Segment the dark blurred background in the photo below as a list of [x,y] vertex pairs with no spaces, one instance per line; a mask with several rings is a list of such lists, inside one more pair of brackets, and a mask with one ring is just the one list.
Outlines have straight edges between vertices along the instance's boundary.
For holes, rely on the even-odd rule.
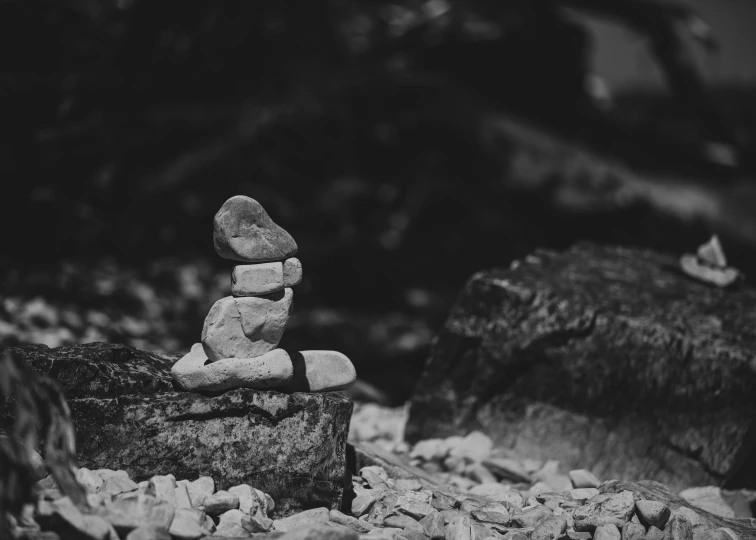
[[54,346],[95,341],[123,342],[143,348],[181,353],[199,340],[203,319],[214,300],[229,294],[231,262],[216,256],[211,242],[213,214],[230,195],[255,197],[297,241],[306,279],[296,290],[295,311],[281,346],[305,349],[334,348],[353,358],[360,377],[381,387],[397,402],[409,396],[433,336],[469,275],[487,267],[506,265],[537,247],[562,249],[579,240],[647,247],[677,254],[692,250],[718,232],[732,264],[756,276],[755,122],[756,118],[756,3],[746,0],[480,0],[378,1],[314,0],[285,2],[101,0],[0,0],[0,177],[2,181],[0,272],[0,346],[32,342]]

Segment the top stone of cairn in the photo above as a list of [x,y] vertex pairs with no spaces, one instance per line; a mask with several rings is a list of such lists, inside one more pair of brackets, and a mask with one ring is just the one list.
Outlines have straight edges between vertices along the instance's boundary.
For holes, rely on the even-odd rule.
[[283,260],[294,255],[298,249],[296,243],[289,233],[274,222],[260,204],[255,200],[245,196],[237,195],[227,200],[215,215],[213,240],[216,252],[223,258],[239,261],[254,263]]

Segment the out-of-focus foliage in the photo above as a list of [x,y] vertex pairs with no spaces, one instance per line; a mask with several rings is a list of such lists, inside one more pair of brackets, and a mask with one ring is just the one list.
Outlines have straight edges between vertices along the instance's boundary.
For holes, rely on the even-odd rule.
[[0,356],[0,399],[15,397],[13,430],[9,437],[0,437],[0,538],[10,538],[8,514],[19,515],[24,504],[34,503],[34,479],[29,454],[29,450],[36,451],[39,431],[44,427],[47,433],[45,447],[46,465],[62,492],[81,508],[88,508],[84,490],[78,483],[75,476],[76,466],[75,436],[69,409],[61,392],[56,383],[47,377],[41,377],[24,363],[6,350]]

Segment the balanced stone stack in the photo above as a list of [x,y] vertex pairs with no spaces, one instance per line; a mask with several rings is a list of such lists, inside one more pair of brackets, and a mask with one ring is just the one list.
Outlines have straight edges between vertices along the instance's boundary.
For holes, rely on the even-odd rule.
[[278,347],[292,310],[293,288],[302,281],[302,265],[296,257],[297,245],[289,233],[275,223],[257,201],[245,196],[235,196],[225,202],[214,218],[214,246],[219,256],[244,263],[233,267],[231,295],[220,299],[213,305],[204,322],[201,344],[195,344],[190,351],[173,366],[172,375],[179,386],[187,391],[214,392],[237,388],[274,389],[290,392],[313,391],[332,391],[346,388],[354,382],[356,373],[351,361],[344,355],[335,351],[303,351],[291,354]]

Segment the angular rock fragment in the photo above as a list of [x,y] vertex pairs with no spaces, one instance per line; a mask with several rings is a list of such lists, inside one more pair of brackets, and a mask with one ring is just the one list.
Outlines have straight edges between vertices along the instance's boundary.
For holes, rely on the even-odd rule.
[[253,199],[243,196],[234,196],[227,200],[215,215],[213,240],[216,252],[223,258],[254,263],[282,260],[295,255],[298,246],[290,235],[273,221],[259,203]]
[[[564,537],[567,529],[567,522],[562,516],[553,516],[541,521],[534,529],[531,535],[531,540],[559,540]],[[604,539],[607,540],[620,540],[618,539]]]
[[265,533],[271,530],[274,521],[258,513],[253,515],[245,515],[242,519],[241,525],[248,533]]
[[449,495],[442,493],[438,491],[433,491],[431,506],[435,509],[442,511],[447,510],[451,510],[455,509],[459,507],[459,501],[453,497]]
[[434,511],[420,520],[420,523],[423,527],[427,536],[433,540],[440,540],[445,538],[445,524],[444,519],[440,512]]
[[332,509],[329,514],[330,521],[350,528],[361,534],[366,534],[375,528],[367,522],[345,514],[336,509]]
[[180,359],[171,369],[175,382],[185,391],[217,391],[238,388],[265,389],[282,387],[290,381],[293,375],[293,366],[289,355],[282,349],[275,349],[255,358],[230,358],[210,363],[201,344],[195,344],[189,353]]
[[536,527],[543,521],[553,516],[553,512],[547,508],[541,505],[524,509],[512,515],[510,521],[513,526],[520,527]]
[[238,507],[243,513],[252,515],[255,514],[266,515],[265,507],[266,503],[264,495],[265,494],[247,484],[242,484],[228,488],[228,492],[238,497],[239,503]]
[[292,353],[291,358],[293,366],[293,376],[283,390],[289,392],[320,392],[342,390],[350,387],[356,381],[356,371],[351,361],[343,354],[337,351],[319,350],[311,350]]
[[284,289],[284,271],[282,262],[265,263],[246,265],[238,265],[233,268],[231,279],[232,283],[231,290],[232,296],[237,297],[241,297],[270,294]]
[[403,514],[393,514],[386,517],[383,522],[383,525],[387,527],[394,527],[396,528],[414,530],[423,534],[425,534],[424,528],[418,521],[407,515]]
[[303,276],[302,263],[296,258],[288,258],[283,263],[283,279],[285,287],[292,287],[301,283]]
[[464,516],[458,516],[446,525],[445,540],[472,540],[472,536],[471,523],[469,518]]
[[330,512],[328,508],[321,508],[323,507],[306,510],[281,519],[274,520],[273,527],[275,530],[284,532],[291,531],[300,527],[324,523],[330,520]]
[[430,504],[433,494],[429,491],[408,491],[399,496],[393,510],[407,515],[416,520],[420,520],[426,516],[434,512],[434,508]]
[[514,510],[522,508],[524,501],[521,493],[508,486],[501,484],[480,484],[470,489],[469,493],[475,495],[485,497],[493,501],[501,503],[510,510]]
[[483,461],[483,465],[493,472],[498,477],[515,482],[531,482],[530,474],[524,468],[519,461],[508,458],[503,458],[491,457]]
[[188,483],[187,487],[191,503],[193,507],[203,506],[206,497],[211,496],[215,491],[215,481],[210,477],[204,476],[206,477],[201,477],[194,481]]
[[676,514],[670,518],[664,530],[664,540],[693,540],[693,530],[690,521],[680,514]]
[[471,514],[475,519],[482,522],[491,523],[502,525],[506,525],[510,520],[510,513],[504,505],[499,503],[491,503],[472,511]]
[[657,528],[652,526],[647,530],[645,538],[647,540],[662,540],[666,537],[663,531]]
[[293,300],[293,289],[287,288],[282,291],[263,296],[245,297],[224,297],[217,301],[209,311],[203,326],[202,337],[202,344],[208,359],[213,362],[230,358],[253,358],[275,349],[282,337],[291,312]]

